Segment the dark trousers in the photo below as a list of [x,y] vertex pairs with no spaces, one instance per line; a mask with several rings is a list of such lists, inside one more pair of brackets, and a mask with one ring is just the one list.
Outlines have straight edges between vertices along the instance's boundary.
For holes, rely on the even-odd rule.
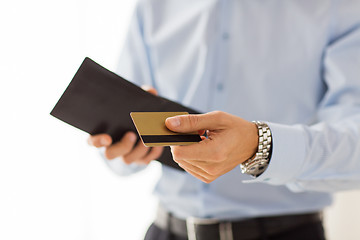
[[[258,239],[252,239],[254,240],[325,240],[325,236],[323,226],[321,221],[317,222],[313,222],[304,224],[296,227],[285,232],[280,233],[269,237],[266,233],[262,233],[263,237]],[[156,225],[152,224],[149,228],[145,236],[145,240],[188,240],[185,238],[171,234],[169,231],[160,229]],[[236,240],[242,240],[240,239],[233,239]],[[214,239],[208,239],[211,240],[216,240]]]

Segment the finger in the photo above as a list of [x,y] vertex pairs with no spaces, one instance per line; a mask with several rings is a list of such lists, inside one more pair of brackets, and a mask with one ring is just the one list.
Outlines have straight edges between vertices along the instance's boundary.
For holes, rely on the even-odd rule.
[[163,151],[163,147],[152,147],[148,154],[142,159],[139,162],[139,163],[148,164],[153,160],[158,159],[161,155]]
[[213,163],[208,161],[190,160],[176,160],[176,162],[181,163],[184,165],[185,165],[190,169],[199,174],[203,175],[203,176],[208,178],[211,176],[215,176],[219,174],[223,170],[223,166],[221,164]]
[[202,130],[208,129],[210,130],[214,130],[218,129],[223,126],[227,118],[227,114],[223,112],[215,111],[217,112],[212,112],[204,114],[195,114],[183,115],[167,118],[165,122],[167,128],[173,131],[178,132],[184,132],[184,133]]
[[158,93],[156,89],[148,85],[144,85],[143,84],[142,89],[152,94],[157,96],[158,94]]
[[193,160],[202,161],[207,161],[216,160],[221,157],[220,154],[223,150],[219,149],[221,145],[217,144],[215,140],[205,139],[204,138],[201,142],[185,146],[171,146],[171,151],[174,159],[181,160],[189,161]]
[[177,161],[178,164],[202,176],[206,178],[209,178],[210,176],[210,174],[205,171],[197,165],[192,164],[191,162],[183,161]]
[[106,134],[98,134],[96,135],[90,135],[87,140],[88,144],[95,147],[100,148],[98,147],[103,147],[110,146],[112,142],[112,139],[110,135]]
[[106,148],[105,153],[105,157],[108,159],[113,159],[117,157],[123,156],[131,151],[135,143],[137,138],[134,132],[127,132],[119,142],[117,142],[110,146]]
[[214,177],[209,175],[205,172],[204,172],[192,165],[182,161],[178,163],[180,167],[181,167],[190,174],[195,177],[206,183],[210,183],[214,178]]
[[142,142],[140,140],[138,143],[133,149],[123,156],[123,161],[127,164],[129,164],[139,160],[146,156],[150,149],[150,148],[144,146]]

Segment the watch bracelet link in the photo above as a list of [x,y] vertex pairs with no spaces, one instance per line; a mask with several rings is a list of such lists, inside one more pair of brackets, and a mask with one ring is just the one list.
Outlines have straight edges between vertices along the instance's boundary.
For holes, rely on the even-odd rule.
[[266,169],[269,163],[272,143],[272,138],[271,131],[269,127],[266,123],[258,121],[253,121],[256,125],[258,129],[259,140],[258,147],[257,151],[254,156],[242,163],[240,166],[242,173],[248,174],[253,176],[256,177],[262,174]]

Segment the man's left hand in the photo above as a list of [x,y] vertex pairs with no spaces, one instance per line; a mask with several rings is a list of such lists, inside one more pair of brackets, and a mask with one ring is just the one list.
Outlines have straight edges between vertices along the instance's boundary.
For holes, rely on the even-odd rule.
[[207,137],[202,136],[202,141],[198,143],[185,146],[171,146],[173,158],[184,170],[206,183],[210,183],[220,176],[228,172],[251,157],[256,153],[258,144],[258,131],[256,125],[239,117],[224,112],[216,111],[210,113],[194,115],[185,115],[168,118],[165,123],[167,128],[175,132],[185,133],[197,131],[202,135],[206,131]]

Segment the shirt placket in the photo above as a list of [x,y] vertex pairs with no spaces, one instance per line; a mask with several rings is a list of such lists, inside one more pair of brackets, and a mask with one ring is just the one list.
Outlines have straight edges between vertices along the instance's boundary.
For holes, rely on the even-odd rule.
[[212,94],[210,102],[210,109],[215,110],[220,110],[223,108],[227,89],[231,86],[227,86],[226,82],[227,74],[227,66],[229,46],[229,42],[231,38],[229,29],[230,9],[230,1],[226,0],[220,1],[220,7],[221,7],[219,15],[218,32],[217,41],[213,65],[212,91]]

